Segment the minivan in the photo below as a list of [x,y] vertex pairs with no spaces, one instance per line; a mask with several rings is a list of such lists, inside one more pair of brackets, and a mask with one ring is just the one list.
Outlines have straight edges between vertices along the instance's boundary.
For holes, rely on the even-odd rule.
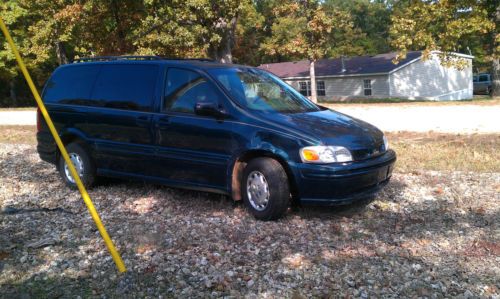
[[[79,60],[56,69],[45,85],[42,98],[84,185],[91,187],[99,176],[141,180],[170,186],[225,194],[237,201],[242,200],[256,219],[273,220],[283,216],[292,202],[302,204],[339,205],[351,203],[357,200],[370,198],[390,180],[396,158],[395,152],[389,148],[387,140],[381,131],[368,123],[315,104],[268,71],[253,67],[218,63],[202,59],[167,59],[158,57],[129,56],[125,57],[99,57]],[[38,112],[37,149],[42,160],[55,164],[64,182],[74,189],[75,183],[44,121]]]

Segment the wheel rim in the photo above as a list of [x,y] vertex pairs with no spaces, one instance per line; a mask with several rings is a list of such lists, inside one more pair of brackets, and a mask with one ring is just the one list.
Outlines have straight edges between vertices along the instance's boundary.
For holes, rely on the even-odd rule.
[[269,186],[265,177],[261,172],[257,171],[252,171],[249,175],[247,179],[247,185],[246,189],[248,198],[250,203],[255,210],[261,211],[265,210],[269,202],[270,193],[269,190]]
[[[80,179],[83,175],[84,170],[83,161],[81,157],[78,154],[74,153],[70,153],[69,156],[76,169],[77,172],[80,177]],[[70,183],[75,183],[75,181],[70,172],[68,164],[65,161],[64,165],[64,169],[66,177]]]

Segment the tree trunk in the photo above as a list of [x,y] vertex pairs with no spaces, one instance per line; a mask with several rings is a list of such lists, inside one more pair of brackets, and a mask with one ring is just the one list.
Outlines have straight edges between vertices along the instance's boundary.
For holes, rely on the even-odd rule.
[[215,60],[222,63],[232,63],[232,49],[230,41],[228,38],[224,38],[220,45],[213,47],[210,51],[210,56]]
[[232,63],[232,42],[230,37],[228,37],[224,45],[222,45],[222,48],[221,48],[218,56],[220,57],[219,61],[222,63]]
[[115,20],[118,39],[117,44],[118,45],[117,54],[121,54],[126,53],[127,49],[126,50],[125,39],[126,35],[123,29],[121,20],[119,12],[119,5],[116,0],[112,0],[111,3],[112,9],[112,13]]
[[494,58],[492,62],[492,94],[490,94],[494,97],[500,97],[500,65],[499,58]]
[[232,48],[234,47],[236,26],[237,25],[238,15],[234,16],[229,23],[222,21],[218,22],[215,27],[222,30],[222,39],[220,43],[216,45],[211,45],[209,48],[209,55],[214,59],[222,63],[232,63]]
[[15,88],[16,88],[15,79],[16,78],[12,78],[9,83],[10,95],[10,96],[12,103],[12,107],[17,107],[17,96]]
[[[492,50],[491,48],[493,58],[492,61],[492,89],[491,96],[496,97],[500,96],[500,66],[499,57],[496,55],[500,55],[500,53],[496,53],[496,50],[498,45],[496,39],[496,30],[491,33],[492,35],[492,42],[491,40]],[[499,4],[496,8],[495,15],[497,25],[500,21],[500,6]]]
[[64,43],[60,41],[57,41],[55,44],[56,55],[58,60],[59,65],[67,64],[68,62],[67,54],[66,51]]
[[315,103],[317,103],[317,93],[316,84],[315,65],[315,60],[310,60],[310,72],[311,90],[311,95],[310,99]]

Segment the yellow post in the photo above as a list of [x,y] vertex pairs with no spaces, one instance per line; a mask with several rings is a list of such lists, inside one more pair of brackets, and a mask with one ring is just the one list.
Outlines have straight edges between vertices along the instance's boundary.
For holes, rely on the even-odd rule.
[[23,61],[5,24],[4,23],[2,18],[0,16],[0,27],[9,44],[23,74],[31,90],[41,112],[52,134],[59,149],[69,168],[70,172],[76,183],[84,201],[107,247],[117,267],[120,272],[126,272],[126,268],[120,256],[106,230],[84,186],[81,181],[79,176],[55,128],[51,119],[39,94]]

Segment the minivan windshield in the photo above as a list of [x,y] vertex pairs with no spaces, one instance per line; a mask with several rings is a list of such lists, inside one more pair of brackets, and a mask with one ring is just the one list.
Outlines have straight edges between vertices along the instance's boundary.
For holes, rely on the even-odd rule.
[[241,105],[250,110],[265,112],[290,113],[295,113],[319,111],[321,109],[290,86],[282,81],[277,77],[268,72],[254,68],[219,68],[208,70],[208,73],[224,86],[233,98],[238,101]]

